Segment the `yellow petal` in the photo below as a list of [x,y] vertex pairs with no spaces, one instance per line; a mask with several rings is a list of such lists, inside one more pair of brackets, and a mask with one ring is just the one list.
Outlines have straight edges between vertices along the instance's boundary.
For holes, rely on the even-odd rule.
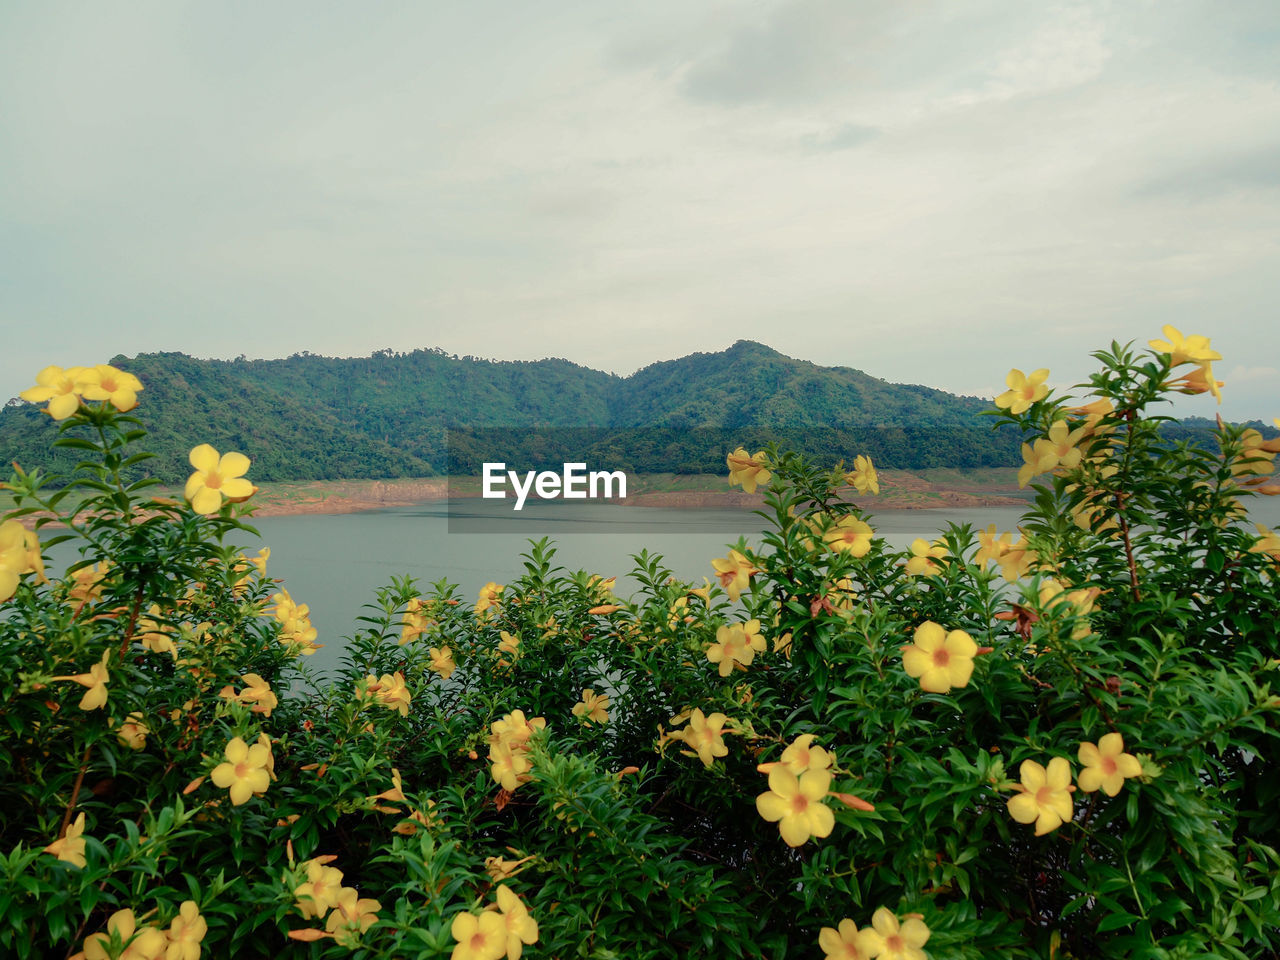
[[250,460],[243,454],[236,452],[228,452],[222,456],[218,466],[218,471],[224,480],[242,477],[250,467]]
[[189,462],[194,469],[206,473],[215,469],[219,463],[219,456],[216,450],[209,444],[201,444],[191,450],[189,456]]
[[1028,824],[1034,822],[1039,816],[1039,809],[1033,794],[1029,793],[1021,793],[1007,800],[1007,807],[1011,817],[1019,823]]
[[206,488],[202,485],[198,490],[195,496],[191,498],[191,505],[194,512],[203,515],[208,515],[218,512],[222,504],[222,495],[219,491]]

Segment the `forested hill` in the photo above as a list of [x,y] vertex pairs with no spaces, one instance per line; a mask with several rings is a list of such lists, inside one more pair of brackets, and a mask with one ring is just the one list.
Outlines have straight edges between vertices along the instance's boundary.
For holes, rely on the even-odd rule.
[[[993,435],[989,419],[977,416],[990,402],[917,386],[891,384],[850,368],[824,367],[787,357],[759,343],[740,341],[724,351],[657,363],[623,378],[555,358],[531,362],[491,361],[421,349],[405,355],[384,350],[364,358],[334,359],[303,353],[281,360],[198,360],[176,352],[112,358],[112,363],[139,376],[145,386],[136,414],[149,431],[148,446],[160,455],[144,468],[169,482],[187,475],[186,454],[198,442],[243,452],[253,460],[252,478],[266,480],[428,476],[446,470],[446,430],[452,428],[455,448],[459,434],[502,426],[547,454],[577,459],[573,428],[599,428],[590,438],[598,452],[600,437],[645,431],[647,453],[627,455],[625,465],[635,470],[722,469],[725,443],[758,444],[773,427],[785,441],[807,445],[813,453],[846,458],[865,451],[892,467],[1017,465],[1018,441],[1003,431]],[[49,444],[57,428],[36,405],[13,401],[0,412],[0,451],[7,462],[65,470],[74,464],[70,456],[51,462]],[[853,430],[859,449],[846,449]]]

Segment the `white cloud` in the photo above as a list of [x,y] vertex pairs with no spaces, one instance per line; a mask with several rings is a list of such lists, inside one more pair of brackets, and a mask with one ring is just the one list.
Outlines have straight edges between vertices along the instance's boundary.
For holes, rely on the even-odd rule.
[[[1276,4],[1037,4],[968,0],[926,5],[807,0],[691,5],[665,0],[627,7],[489,2],[458,6],[140,5],[104,13],[77,4],[4,9],[0,21],[0,201],[0,316],[16,319],[0,364],[0,394],[17,393],[40,366],[164,348],[212,356],[350,353],[439,345],[452,352],[518,358],[558,355],[618,372],[694,350],[718,350],[745,336],[806,359],[968,393],[1014,367],[1050,366],[1063,384],[1084,378],[1092,351],[1115,339],[1143,344],[1167,321],[1211,336],[1228,361],[1279,354],[1280,238],[1280,75]],[[1275,372],[1235,378],[1223,414],[1255,417],[1274,405]]]

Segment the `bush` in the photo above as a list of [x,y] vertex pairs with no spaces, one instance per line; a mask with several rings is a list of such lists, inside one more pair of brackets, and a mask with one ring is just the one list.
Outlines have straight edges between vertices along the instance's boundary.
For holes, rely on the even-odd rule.
[[[870,459],[829,469],[779,449],[730,456],[730,481],[765,489],[763,548],[732,547],[702,587],[675,581],[657,556],[636,556],[639,595],[615,599],[611,580],[559,568],[550,543],[532,543],[518,582],[488,585],[470,605],[445,581],[426,591],[397,579],[370,603],[332,681],[318,681],[304,666],[316,640],[305,609],[234,545],[252,509],[246,458],[198,446],[182,504],[122,479],[143,436],[125,375],[109,368],[46,370],[30,395],[63,419],[56,444],[86,459],[55,493],[40,471],[18,472],[8,484],[18,506],[0,529],[1,668],[0,951],[7,956],[308,956],[801,957],[958,957],[1276,957],[1280,938],[1280,777],[1275,766],[1278,536],[1242,524],[1244,496],[1280,492],[1268,475],[1280,443],[1222,424],[1217,452],[1160,440],[1158,405],[1171,391],[1216,392],[1207,340],[1167,332],[1145,355],[1112,344],[1079,407],[1015,370],[993,416],[1035,439],[1023,445],[1023,483],[1043,478],[1019,532],[954,527],[901,553],[887,550],[849,494],[878,489]],[[41,541],[18,518],[45,535],[44,546],[71,539],[82,557],[60,578],[46,579]]]

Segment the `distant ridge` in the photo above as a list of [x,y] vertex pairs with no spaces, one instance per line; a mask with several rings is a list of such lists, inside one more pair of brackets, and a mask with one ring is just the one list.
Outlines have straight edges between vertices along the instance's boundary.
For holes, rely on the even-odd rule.
[[[160,455],[143,468],[169,483],[185,479],[187,451],[199,442],[243,452],[252,458],[255,480],[349,479],[435,475],[445,471],[446,430],[503,427],[529,429],[588,427],[610,430],[653,428],[677,442],[695,430],[741,431],[742,442],[751,443],[751,428],[783,428],[801,439],[834,431],[896,430],[890,443],[864,449],[839,449],[836,457],[876,451],[883,466],[906,468],[933,466],[1005,466],[1020,463],[1016,439],[977,414],[991,403],[922,386],[888,383],[851,368],[823,366],[789,357],[759,343],[742,339],[725,350],[654,363],[624,378],[559,359],[499,361],[453,356],[435,348],[403,353],[384,350],[362,358],[327,358],[304,352],[278,360],[199,360],[178,352],[112,358],[112,363],[139,376],[145,387],[136,414],[149,430],[148,447]],[[57,429],[36,405],[17,402],[0,411],[0,448],[5,460],[66,472],[74,466],[74,457],[48,449]],[[710,450],[708,464],[723,466],[723,453]],[[667,469],[656,461],[643,464],[642,469]]]

